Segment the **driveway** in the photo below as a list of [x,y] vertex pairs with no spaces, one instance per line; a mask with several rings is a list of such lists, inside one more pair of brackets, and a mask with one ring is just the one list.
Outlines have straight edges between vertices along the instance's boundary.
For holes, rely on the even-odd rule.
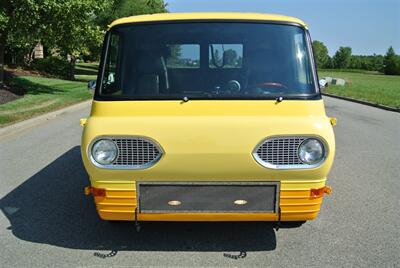
[[277,232],[270,223],[143,223],[141,233],[136,233],[132,223],[113,224],[99,220],[91,198],[83,195],[83,189],[89,182],[81,161],[79,144],[81,131],[79,118],[88,116],[89,107],[66,113],[46,122],[14,134],[0,137],[0,267],[29,266],[33,267],[56,266],[75,267],[192,266],[319,266],[400,266],[400,197],[400,114],[331,98],[325,98],[328,115],[338,117],[338,124],[335,128],[337,147],[336,159],[328,181],[334,193],[325,199],[318,220],[306,223],[300,227],[282,228]]

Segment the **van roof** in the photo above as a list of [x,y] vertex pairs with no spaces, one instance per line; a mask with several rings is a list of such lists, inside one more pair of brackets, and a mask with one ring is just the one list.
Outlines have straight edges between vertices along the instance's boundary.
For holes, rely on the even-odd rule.
[[114,21],[109,25],[109,29],[117,25],[133,23],[148,22],[166,21],[187,20],[236,20],[259,21],[263,21],[284,22],[295,23],[307,28],[307,25],[301,20],[293,17],[275,14],[251,13],[232,13],[209,12],[205,13],[160,13],[148,15],[144,15],[132,16],[118,19]]

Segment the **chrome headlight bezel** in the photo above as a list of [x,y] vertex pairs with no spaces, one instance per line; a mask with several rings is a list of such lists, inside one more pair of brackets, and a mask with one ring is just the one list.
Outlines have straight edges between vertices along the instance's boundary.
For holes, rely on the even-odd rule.
[[[318,166],[325,160],[326,156],[326,147],[325,143],[320,140],[320,139],[312,137],[305,139],[299,146],[297,150],[297,154],[300,161],[305,165],[310,166],[314,166],[312,167]],[[303,151],[301,150],[306,146],[310,146],[310,143],[314,143],[313,147],[314,146],[319,146],[319,148],[315,147],[316,150],[320,150],[318,158],[314,161],[307,161],[304,159],[304,155],[302,156]]]
[[[89,159],[91,164],[98,168],[112,170],[142,170],[147,169],[152,167],[156,164],[164,157],[165,151],[157,141],[151,138],[146,136],[136,135],[114,135],[110,136],[98,136],[92,139],[86,151],[87,158]],[[129,152],[123,145],[127,146],[127,143],[129,146],[129,140],[139,140],[143,142],[148,143],[155,147],[158,153],[158,154],[154,159],[150,160],[146,163],[132,165],[124,160]],[[104,165],[98,163],[94,159],[92,155],[92,149],[95,143],[100,140],[111,140],[117,146],[118,152],[117,156],[113,163]],[[130,159],[132,163],[133,159]],[[121,146],[121,142],[123,143]]]
[[[327,158],[329,154],[329,148],[328,144],[325,139],[320,136],[311,134],[310,135],[298,134],[300,135],[293,134],[291,135],[277,135],[269,136],[261,140],[255,147],[252,152],[252,156],[257,163],[265,168],[275,170],[302,170],[318,168],[324,163]],[[269,162],[264,159],[257,153],[258,149],[268,142],[273,142],[271,141],[277,140],[294,139],[292,138],[299,139],[304,139],[296,146],[296,157],[299,163],[295,164],[278,164]],[[311,164],[303,163],[299,158],[298,154],[300,145],[308,139],[315,139],[319,141],[323,146],[324,150],[324,154],[323,158],[319,162],[315,164]]]
[[[89,156],[91,161],[95,166],[99,167],[103,167],[112,165],[117,159],[119,155],[119,151],[118,147],[114,141],[112,139],[108,138],[100,138],[93,141],[89,149]],[[113,158],[112,161],[106,162],[102,162],[97,160],[94,154],[94,151],[95,147],[101,142],[106,142],[113,146],[115,150],[115,153]]]

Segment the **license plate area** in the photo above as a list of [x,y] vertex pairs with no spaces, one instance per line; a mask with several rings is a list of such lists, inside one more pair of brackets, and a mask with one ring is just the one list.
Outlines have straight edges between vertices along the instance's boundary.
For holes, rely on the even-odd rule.
[[185,182],[138,182],[137,189],[139,208],[139,213],[277,213],[279,198],[279,182],[250,182],[246,183],[232,182],[213,182],[209,183]]

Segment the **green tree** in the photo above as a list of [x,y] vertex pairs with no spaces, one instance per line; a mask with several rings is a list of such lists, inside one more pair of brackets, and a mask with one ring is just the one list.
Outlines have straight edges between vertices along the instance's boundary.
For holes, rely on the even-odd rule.
[[352,55],[350,61],[348,68],[353,69],[360,69],[372,71],[377,71],[382,72],[383,70],[383,56],[374,54],[372,55]]
[[[136,15],[146,14],[163,13],[167,12],[166,5],[163,0],[111,0],[106,2],[106,6],[103,11],[96,15],[96,25],[100,26],[103,31],[107,29],[109,24],[113,21],[120,18],[125,17]],[[96,58],[92,55],[100,55],[101,45],[95,46],[90,47],[86,53],[90,55],[91,58]]]
[[[36,1],[18,0],[2,0],[0,3],[0,84],[3,80],[4,74],[3,70],[4,60],[4,54],[6,49],[11,48],[15,51],[21,51],[24,56],[25,54],[32,55],[33,49],[40,40],[40,34],[42,30],[42,26],[40,23],[40,13],[42,10]],[[28,63],[32,56],[28,56]]]
[[343,69],[345,69],[349,67],[352,51],[351,47],[340,47],[333,57],[333,60],[334,68]]
[[399,59],[394,50],[392,46],[388,49],[388,50],[384,58],[384,73],[387,75],[393,75],[400,74],[400,64]]
[[224,55],[224,62],[226,66],[236,66],[237,64],[238,59],[238,55],[236,51],[233,49],[228,49],[224,52],[223,57]]
[[180,59],[181,61],[182,52],[182,48],[180,44],[173,44],[175,45],[170,45],[168,46],[170,54],[170,55],[168,58],[168,64],[175,65],[173,66],[179,65],[181,64]]
[[5,7],[2,6],[0,12],[0,86],[2,85],[4,78],[4,54],[6,42],[7,33],[8,25],[9,18],[6,13]]
[[60,51],[61,56],[69,56],[70,64],[69,79],[74,79],[74,72],[76,60],[78,56],[88,50],[94,44],[100,47],[104,32],[99,26],[95,25],[95,21],[96,15],[103,11],[106,8],[107,0],[72,0],[56,1],[44,0],[49,2],[48,9],[49,13],[44,16],[47,29],[46,33],[42,37],[43,42],[49,46]]
[[171,58],[178,59],[181,57],[182,53],[182,48],[180,44],[175,44],[177,45],[171,45],[170,48]]
[[0,20],[7,22],[7,25],[2,25],[0,29],[0,59],[5,46],[11,51],[21,51],[23,55],[28,55],[28,63],[30,63],[33,50],[36,45],[39,41],[51,48],[59,50],[60,54],[65,57],[68,55],[70,59],[70,71],[69,78],[73,79],[76,57],[86,50],[90,45],[95,44],[100,45],[103,34],[102,29],[94,23],[96,17],[106,6],[107,0],[65,0],[61,1],[47,0],[2,0],[1,5]]
[[383,72],[384,65],[383,60],[384,62],[384,57],[382,55],[378,55],[374,54],[375,55],[371,56],[371,62],[372,70],[376,71]]
[[313,46],[314,55],[316,60],[317,67],[320,68],[329,68],[330,63],[330,59],[327,48],[323,42],[316,40],[314,40],[312,44]]
[[77,57],[83,54],[87,55],[99,53],[102,39],[104,35],[104,31],[109,23],[115,19],[126,16],[141,14],[149,14],[159,12],[166,12],[166,4],[161,0],[65,0],[61,1],[47,0],[1,0],[0,5],[0,84],[3,79],[3,74],[4,52],[6,49],[20,55],[28,55],[27,60],[28,65],[32,59],[32,51],[39,41],[46,46],[47,49],[59,51],[60,56],[70,58],[70,71],[69,78],[73,80],[74,74],[74,67]]
[[101,25],[105,30],[111,22],[117,19],[130,16],[146,14],[163,13],[167,12],[166,5],[163,0],[114,0],[108,2],[107,7],[98,17],[97,20],[99,25]]

